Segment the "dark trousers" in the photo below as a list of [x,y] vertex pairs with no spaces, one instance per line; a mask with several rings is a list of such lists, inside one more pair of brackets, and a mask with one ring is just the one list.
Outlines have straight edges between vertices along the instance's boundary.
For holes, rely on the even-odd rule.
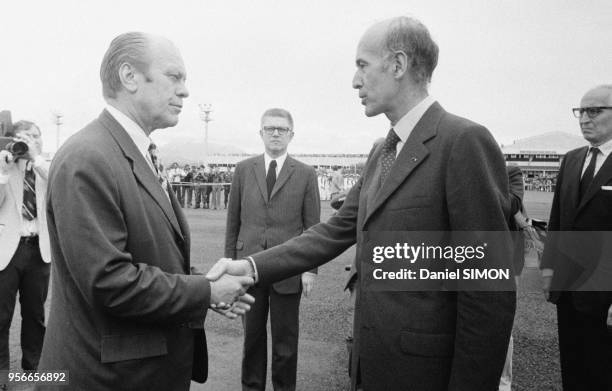
[[184,190],[183,193],[185,204],[187,207],[191,207],[192,205],[192,201],[193,187],[189,185],[186,185],[183,190]]
[[183,189],[181,185],[174,185],[173,183],[172,188],[172,189],[175,193],[175,195],[181,206],[182,207],[184,207],[184,198]]
[[255,297],[256,302],[245,316],[243,321],[245,332],[244,348],[242,366],[242,391],[264,390],[266,385],[267,355],[267,331],[266,326],[269,310],[271,327],[272,345],[272,383],[275,391],[293,391],[296,387],[299,327],[299,306],[301,293],[285,295],[278,294],[270,287],[260,287],[250,288],[249,293]]
[[226,209],[228,205],[228,201],[230,189],[231,186],[229,185],[224,185],[224,206]]
[[583,390],[593,390],[612,391],[612,377],[609,373],[612,369],[612,335],[607,331],[606,320],[607,314],[603,312],[599,315],[578,311],[574,306],[571,298],[572,292],[563,292],[557,304],[558,327],[562,382],[564,391]]
[[50,264],[44,263],[41,256],[37,237],[26,241],[22,239],[10,262],[4,270],[0,271],[0,369],[9,369],[10,362],[9,341],[9,332],[15,305],[17,292],[19,292],[22,322],[21,330],[22,366],[23,370],[36,370],[39,361],[45,332],[44,311],[44,304],[47,296],[50,271]]

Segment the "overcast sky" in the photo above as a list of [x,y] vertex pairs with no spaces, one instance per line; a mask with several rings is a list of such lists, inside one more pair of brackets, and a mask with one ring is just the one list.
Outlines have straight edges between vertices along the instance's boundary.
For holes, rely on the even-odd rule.
[[203,137],[203,125],[199,118],[198,103],[211,103],[214,111],[209,134],[210,142],[235,145],[250,153],[263,150],[258,134],[260,114],[268,107],[286,107],[294,116],[296,132],[289,151],[315,153],[367,153],[374,139],[386,135],[388,124],[386,117],[367,118],[351,84],[356,46],[363,32],[375,21],[398,15],[414,15],[426,24],[440,48],[440,59],[429,91],[447,110],[486,125],[500,143],[551,131],[562,131],[579,135],[578,125],[571,112],[587,89],[602,83],[612,83],[612,0],[539,0],[409,1],[405,0],[281,1],[263,0],[203,1],[159,0],[137,1],[3,1],[0,40],[0,109],[11,109],[14,120],[31,119],[43,127],[45,150],[55,151],[56,135],[52,112],[59,111],[65,116],[60,139],[64,140],[98,115],[104,105],[98,73],[101,59],[112,38],[123,32],[138,30],[166,36],[175,42],[185,58],[190,94],[176,128],[156,131],[152,136],[161,146],[172,138],[187,142]]

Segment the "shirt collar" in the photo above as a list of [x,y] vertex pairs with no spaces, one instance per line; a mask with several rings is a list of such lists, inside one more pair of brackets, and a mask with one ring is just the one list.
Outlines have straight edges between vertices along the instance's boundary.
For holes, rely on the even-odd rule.
[[424,114],[435,101],[435,99],[429,95],[420,102],[407,113],[392,127],[400,139],[402,143],[406,142],[412,131]]
[[270,163],[272,160],[276,160],[277,164],[276,172],[279,173],[288,155],[287,151],[282,155],[275,159],[274,159],[264,152],[265,169],[267,174],[267,171]]
[[[600,151],[601,154],[606,158],[609,156],[612,151],[612,140],[608,140],[608,141],[604,143],[597,147]],[[594,146],[589,146],[589,152],[590,154],[590,149]]]
[[133,141],[143,156],[148,161],[149,152],[148,151],[150,144],[151,146],[152,141],[146,134],[142,128],[135,122],[122,112],[109,104],[106,106],[106,110],[111,114],[124,129]]

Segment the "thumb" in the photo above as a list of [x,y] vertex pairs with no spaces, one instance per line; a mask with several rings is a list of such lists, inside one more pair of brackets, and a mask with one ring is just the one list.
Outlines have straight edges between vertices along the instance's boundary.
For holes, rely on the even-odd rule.
[[239,283],[243,286],[251,286],[255,283],[254,282],[253,278],[246,276],[240,276],[236,278],[238,282]]
[[224,260],[220,260],[207,272],[206,277],[209,281],[214,281],[218,280],[221,276],[227,272],[227,267],[226,262],[228,262]]

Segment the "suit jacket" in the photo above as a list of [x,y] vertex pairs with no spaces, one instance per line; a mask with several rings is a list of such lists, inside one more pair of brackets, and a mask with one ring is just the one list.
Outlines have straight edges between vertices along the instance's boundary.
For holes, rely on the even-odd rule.
[[[190,237],[188,225],[172,191],[165,194],[152,170],[127,133],[107,111],[68,140],[56,154],[50,169],[47,211],[53,258],[52,300],[49,319],[39,370],[70,370],[70,390],[188,390],[191,376],[202,383],[206,378],[207,370],[206,349],[203,323],[209,303],[210,285],[203,276],[190,275]],[[199,323],[199,329],[188,328],[189,323]]]
[[[343,206],[335,216],[282,245],[253,256],[262,283],[278,280],[333,259],[356,242],[356,260],[357,272],[372,261],[372,254],[364,251],[372,231],[507,231],[506,212],[508,184],[503,155],[489,132],[481,126],[446,112],[435,102],[417,124],[397,158],[389,176],[380,189],[375,185],[382,147],[378,145],[370,155],[362,176],[349,193]],[[504,363],[515,310],[515,292],[454,292],[450,291],[406,292],[373,291],[359,288],[357,292],[354,327],[354,344],[351,370],[354,388],[357,372],[361,375],[363,388],[369,390],[491,390],[497,388]],[[500,263],[511,269],[511,242],[499,243],[494,254]]]
[[[268,202],[264,154],[239,162],[236,167],[231,189],[228,210],[225,243],[225,256],[233,259],[245,257],[282,243],[298,235],[320,221],[320,201],[316,171],[311,167],[289,156],[286,159],[273,188]],[[272,286],[279,294],[289,294],[301,292],[301,280],[299,276],[294,276],[276,283]],[[316,273],[316,268],[310,271]]]
[[609,231],[612,231],[612,190],[604,190],[601,186],[612,186],[612,160],[609,156],[594,177],[584,196],[580,200],[579,191],[583,165],[589,148],[583,147],[568,152],[561,164],[550,214],[548,239],[545,246],[541,267],[553,269],[552,290],[549,300],[556,304],[562,291],[584,290],[572,295],[574,306],[581,311],[590,312],[598,316],[605,314],[612,303],[612,257],[612,236]]
[[[11,260],[17,249],[21,234],[23,194],[23,187],[24,173],[18,165],[23,164],[19,162],[12,166],[9,172],[8,182],[5,184],[0,183],[0,244],[0,270],[4,270]],[[51,261],[48,231],[45,210],[45,204],[49,166],[48,162],[42,161],[34,170],[36,178],[35,183],[37,215],[37,227],[39,238],[39,247],[42,258],[47,264]]]
[[526,216],[523,204],[524,188],[524,182],[522,172],[518,166],[507,166],[507,170],[509,183],[509,196],[510,210],[508,222],[509,228],[513,231],[513,240],[514,244],[513,249],[513,261],[515,274],[520,275],[523,269],[525,261],[525,240],[523,232],[521,228],[515,221],[514,216],[517,212],[521,212]]

